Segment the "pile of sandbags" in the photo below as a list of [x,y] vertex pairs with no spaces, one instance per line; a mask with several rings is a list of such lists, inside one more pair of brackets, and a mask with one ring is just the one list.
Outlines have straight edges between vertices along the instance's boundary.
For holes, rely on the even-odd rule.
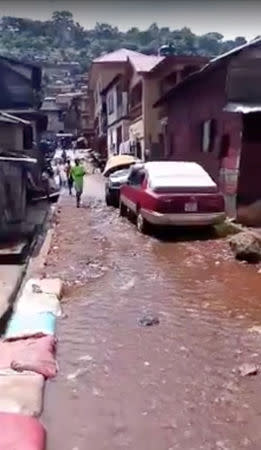
[[45,431],[42,425],[35,417],[39,417],[42,411],[43,405],[44,380],[55,376],[57,372],[57,365],[55,357],[56,345],[55,330],[56,320],[62,313],[60,302],[62,291],[62,282],[58,279],[46,279],[38,280],[30,279],[26,284],[14,307],[14,312],[7,326],[0,344],[0,428],[5,432],[0,434],[0,450],[45,450]]

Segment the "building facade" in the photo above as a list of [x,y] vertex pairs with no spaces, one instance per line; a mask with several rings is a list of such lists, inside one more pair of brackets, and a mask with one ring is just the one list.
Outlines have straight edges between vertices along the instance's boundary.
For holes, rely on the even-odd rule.
[[167,114],[165,152],[165,157],[172,159],[198,162],[205,168],[216,181],[225,195],[227,212],[234,217],[238,204],[249,204],[261,198],[260,172],[261,164],[261,152],[259,151],[261,143],[261,90],[259,81],[261,74],[261,41],[259,40],[245,45],[215,59],[201,70],[187,78],[158,101],[155,106],[161,109],[164,105]]

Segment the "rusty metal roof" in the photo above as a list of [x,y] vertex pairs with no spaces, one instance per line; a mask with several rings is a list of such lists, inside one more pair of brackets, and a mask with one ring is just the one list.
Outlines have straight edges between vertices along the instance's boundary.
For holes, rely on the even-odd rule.
[[93,60],[94,65],[95,63],[118,62],[127,62],[128,58],[141,55],[140,53],[127,49],[124,48],[105,54]]
[[238,54],[242,51],[249,48],[254,47],[261,44],[261,38],[258,38],[243,45],[235,48],[230,51],[218,56],[212,60],[202,68],[188,76],[182,81],[168,92],[161,97],[154,105],[155,108],[166,102],[170,98],[175,95],[178,91],[190,83],[190,82],[195,81],[200,78],[202,74],[205,74],[208,70],[212,70],[218,65]]
[[226,105],[223,109],[224,111],[229,112],[241,113],[246,114],[256,112],[260,112],[261,110],[261,103],[257,104],[241,103],[232,103],[233,102],[226,104]]

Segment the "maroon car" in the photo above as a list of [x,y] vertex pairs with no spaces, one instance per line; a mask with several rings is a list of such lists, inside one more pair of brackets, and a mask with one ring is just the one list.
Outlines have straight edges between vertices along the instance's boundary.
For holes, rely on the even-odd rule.
[[137,221],[137,227],[139,231],[145,232],[149,224],[167,226],[201,226],[214,225],[221,222],[225,219],[224,196],[220,193],[216,184],[204,169],[198,164],[191,162],[156,161],[142,164],[137,164],[132,167],[127,183],[121,187],[120,200],[120,214],[123,216],[130,212],[136,215]]

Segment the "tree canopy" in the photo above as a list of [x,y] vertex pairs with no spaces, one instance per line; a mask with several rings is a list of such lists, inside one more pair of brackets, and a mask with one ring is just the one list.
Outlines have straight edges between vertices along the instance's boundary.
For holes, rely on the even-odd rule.
[[97,23],[93,29],[84,29],[79,23],[75,22],[72,13],[68,11],[55,11],[50,21],[43,21],[3,16],[0,22],[0,55],[11,55],[15,57],[39,61],[74,61],[80,63],[82,70],[86,70],[93,59],[105,53],[113,51],[123,47],[147,54],[156,54],[161,46],[165,44],[172,44],[175,54],[199,55],[213,57],[230,50],[237,46],[247,43],[244,37],[239,36],[232,40],[225,40],[222,34],[215,32],[211,32],[201,35],[196,35],[187,27],[177,30],[166,27],[160,28],[155,22],[146,30],[140,30],[134,26],[125,32],[121,32],[118,28],[106,23]]

